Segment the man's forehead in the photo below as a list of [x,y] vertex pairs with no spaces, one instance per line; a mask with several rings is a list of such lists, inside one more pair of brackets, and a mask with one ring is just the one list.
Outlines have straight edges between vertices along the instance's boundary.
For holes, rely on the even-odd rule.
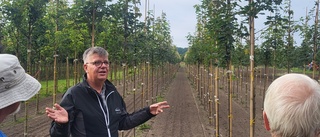
[[108,56],[106,56],[95,54],[91,54],[93,55],[89,56],[89,60],[108,60]]

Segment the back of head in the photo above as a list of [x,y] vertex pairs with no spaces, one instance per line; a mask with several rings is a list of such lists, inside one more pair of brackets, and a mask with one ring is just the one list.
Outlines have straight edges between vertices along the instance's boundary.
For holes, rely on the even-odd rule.
[[273,134],[284,137],[290,136],[305,137],[310,137],[315,136],[318,132],[320,128],[320,88],[319,83],[307,76],[302,74],[286,74],[273,81],[267,90],[264,103],[264,110],[268,118],[270,129]]

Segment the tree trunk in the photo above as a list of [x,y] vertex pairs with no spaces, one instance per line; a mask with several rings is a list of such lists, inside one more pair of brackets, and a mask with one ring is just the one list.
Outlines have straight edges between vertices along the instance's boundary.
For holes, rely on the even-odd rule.
[[[254,16],[250,16],[249,18],[250,30],[250,137],[254,137],[255,117],[255,99],[254,82],[254,53],[255,45],[254,38],[255,40],[254,31]],[[250,5],[253,4],[254,0],[249,0],[249,3]],[[251,10],[254,10],[253,6],[252,8],[251,6]]]
[[[315,23],[315,30],[313,38],[314,48],[314,50],[316,50],[318,49],[317,44],[318,32],[318,28],[317,30],[318,26],[318,22],[319,10],[319,0],[318,0],[316,4],[318,4],[315,6],[317,6],[316,10]],[[313,66],[313,70],[314,74],[317,69],[318,63],[316,61],[316,57],[317,51],[315,51],[314,55]],[[319,75],[317,79],[316,78],[317,82],[320,76],[320,68],[319,70]]]
[[95,4],[95,0],[93,0],[93,4],[92,15],[92,25],[91,40],[91,46],[94,47],[95,45],[95,17],[96,11]]

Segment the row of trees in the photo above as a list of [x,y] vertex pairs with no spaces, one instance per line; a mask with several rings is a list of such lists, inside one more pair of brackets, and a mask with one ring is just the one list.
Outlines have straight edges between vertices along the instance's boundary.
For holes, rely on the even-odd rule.
[[[120,0],[116,1],[108,0],[72,0],[0,0],[0,52],[14,54],[20,59],[21,63],[26,69],[27,73],[36,76],[42,68],[37,66],[49,65],[53,66],[54,89],[52,94],[53,98],[53,103],[56,102],[56,95],[58,87],[58,73],[57,64],[70,62],[70,65],[77,66],[81,61],[84,50],[90,47],[97,46],[103,47],[109,51],[109,59],[114,66],[120,66],[133,68],[146,62],[151,65],[152,71],[156,67],[163,66],[168,63],[176,63],[180,61],[180,57],[172,40],[170,32],[170,26],[166,18],[166,14],[164,12],[158,17],[146,6],[145,20],[141,22],[141,14],[137,5],[140,4],[140,0]],[[25,101],[25,107],[24,136],[27,136],[28,130],[28,101]],[[37,71],[33,70],[37,67]],[[67,80],[69,75],[66,75]]]
[[[203,0],[201,4],[195,6],[198,21],[197,26],[196,33],[187,37],[190,45],[189,49],[184,58],[187,63],[198,66],[198,68],[203,65],[207,67],[213,64],[216,68],[221,67],[226,69],[227,81],[228,103],[228,111],[230,116],[232,116],[232,99],[231,82],[233,78],[232,74],[233,72],[232,66],[239,67],[246,66],[250,66],[250,137],[254,136],[255,113],[254,71],[256,66],[265,66],[265,72],[267,76],[269,72],[267,68],[272,67],[274,75],[276,68],[286,68],[288,74],[293,67],[304,67],[311,62],[316,65],[320,61],[318,51],[318,46],[320,42],[318,22],[319,0],[316,1],[314,6],[308,11],[306,11],[306,17],[299,20],[293,20],[294,11],[291,8],[291,0],[245,0],[249,3],[242,6],[239,1],[223,0]],[[257,31],[255,31],[254,20],[261,14],[266,14],[262,12],[270,14],[265,22],[266,28],[262,30],[260,38],[263,42],[259,45],[255,45]],[[300,45],[295,44],[293,37],[293,33],[298,33],[301,37],[303,41]],[[229,117],[229,134],[226,136],[232,136],[232,117]],[[315,65],[313,65],[313,78],[315,78]],[[237,20],[240,16],[245,18],[245,20]],[[311,19],[315,19],[313,23],[308,23]]]
[[[264,2],[259,0],[250,4],[240,7],[239,2],[221,1],[213,1],[206,0],[200,5],[195,6],[198,17],[197,31],[195,35],[189,35],[188,38],[191,46],[189,52],[186,57],[186,61],[190,63],[199,62],[205,64],[209,64],[213,59],[217,59],[216,64],[222,67],[227,67],[227,61],[230,59],[233,65],[249,65],[250,44],[249,17],[252,16],[256,19],[259,14],[265,14],[261,11],[266,11],[269,15],[264,23],[266,26],[261,32],[260,40],[262,43],[255,46],[255,57],[254,55],[255,66],[262,65],[270,65],[279,68],[286,68],[288,72],[294,67],[302,67],[310,63],[313,59],[313,55],[315,55],[316,63],[320,61],[316,50],[319,48],[317,46],[320,42],[319,35],[316,35],[319,30],[317,19],[319,18],[317,12],[318,1],[316,1],[314,6],[306,12],[306,16],[297,20],[293,19],[294,12],[291,8],[291,0],[276,0]],[[298,34],[303,41],[298,45],[293,37],[293,33]],[[246,20],[239,21],[236,17],[244,16]],[[252,6],[255,9],[251,10]],[[310,23],[310,20],[315,21]],[[257,29],[254,33],[257,33]]]
[[132,66],[141,62],[150,62],[154,64],[158,64],[164,62],[177,63],[180,59],[179,55],[176,51],[176,47],[172,44],[172,40],[170,32],[170,26],[166,18],[166,14],[164,12],[157,18],[148,6],[145,20],[141,21],[142,14],[137,6],[141,0],[120,0],[113,2],[110,0],[75,0],[71,2],[67,0],[0,0],[0,44],[4,53],[9,53],[17,55],[21,61],[23,65],[27,66],[29,74],[30,72],[31,64],[41,61],[50,64],[54,62],[65,62],[67,57],[71,62],[81,59],[82,54],[85,49],[91,46],[100,46],[105,48],[109,51],[110,59],[113,63],[121,64],[125,63]]

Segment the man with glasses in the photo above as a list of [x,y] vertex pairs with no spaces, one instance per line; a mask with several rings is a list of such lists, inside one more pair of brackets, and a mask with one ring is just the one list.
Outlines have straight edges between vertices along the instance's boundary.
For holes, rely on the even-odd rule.
[[118,137],[118,130],[127,130],[135,127],[145,122],[154,116],[162,112],[164,108],[170,108],[166,101],[153,104],[129,115],[126,109],[125,102],[113,84],[107,79],[109,70],[108,52],[104,49],[100,47],[91,47],[84,52],[83,57],[84,64],[83,67],[85,71],[84,77],[82,82],[68,89],[62,99],[60,105],[55,103],[53,108],[46,108],[47,116],[53,120],[50,130],[50,135],[53,137],[64,137],[68,136],[81,137]]

